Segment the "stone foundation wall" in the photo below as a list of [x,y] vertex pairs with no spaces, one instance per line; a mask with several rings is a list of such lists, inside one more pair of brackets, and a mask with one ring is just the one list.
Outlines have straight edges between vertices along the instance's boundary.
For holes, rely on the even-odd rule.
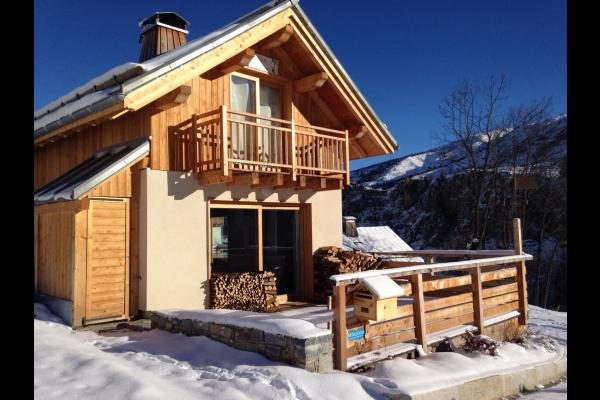
[[333,346],[331,334],[303,339],[295,338],[279,334],[271,334],[258,329],[187,319],[180,319],[157,312],[152,312],[150,316],[152,328],[156,328],[174,333],[182,333],[188,336],[206,336],[212,339],[244,351],[250,351],[262,354],[271,360],[283,362],[305,369],[311,372],[330,372],[333,368]]

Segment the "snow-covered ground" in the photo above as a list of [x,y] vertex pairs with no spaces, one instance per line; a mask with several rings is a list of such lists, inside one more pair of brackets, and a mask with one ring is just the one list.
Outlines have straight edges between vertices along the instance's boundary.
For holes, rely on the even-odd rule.
[[[528,349],[510,343],[499,346],[499,358],[476,353],[467,355],[456,353],[433,353],[415,360],[397,359],[382,362],[374,369],[365,374],[334,372],[327,374],[317,374],[268,360],[259,354],[237,350],[204,337],[192,337],[155,330],[143,332],[124,332],[101,336],[89,331],[73,331],[42,305],[36,303],[34,325],[34,395],[39,399],[212,399],[382,399],[392,394],[413,393],[457,383],[473,377],[515,368],[520,365],[556,358],[557,353],[542,348]],[[566,313],[548,311],[532,306],[530,310],[530,326],[550,335],[566,347]],[[528,400],[553,400],[566,398],[566,382],[545,390],[524,396]]]

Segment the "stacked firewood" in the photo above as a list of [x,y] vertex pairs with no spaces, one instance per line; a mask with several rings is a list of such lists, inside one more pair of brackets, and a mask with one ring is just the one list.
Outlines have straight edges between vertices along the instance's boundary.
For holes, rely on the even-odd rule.
[[230,309],[261,312],[269,312],[276,311],[278,306],[277,299],[276,278],[273,272],[247,272],[245,273],[212,273],[210,281],[210,307],[216,309]]
[[332,296],[332,286],[329,281],[329,277],[336,274],[357,272],[382,268],[382,262],[379,257],[363,253],[357,250],[353,250],[347,251],[333,246],[319,248],[314,255],[314,293],[315,301],[322,302],[326,302],[328,296]]

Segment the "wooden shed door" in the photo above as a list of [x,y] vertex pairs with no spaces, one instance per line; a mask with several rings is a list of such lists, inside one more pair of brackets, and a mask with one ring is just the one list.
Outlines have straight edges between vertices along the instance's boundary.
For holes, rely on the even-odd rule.
[[86,324],[95,320],[114,319],[126,316],[128,307],[129,271],[129,203],[127,199],[101,200],[90,200],[90,207],[88,213],[87,279],[86,302]]

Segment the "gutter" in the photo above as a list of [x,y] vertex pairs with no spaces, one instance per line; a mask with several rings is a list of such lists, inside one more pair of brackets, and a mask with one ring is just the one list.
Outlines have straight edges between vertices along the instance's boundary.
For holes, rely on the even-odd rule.
[[115,93],[107,97],[90,105],[80,109],[70,114],[52,122],[34,131],[34,140],[59,128],[86,116],[103,110],[119,102],[124,100],[125,96],[123,93]]

